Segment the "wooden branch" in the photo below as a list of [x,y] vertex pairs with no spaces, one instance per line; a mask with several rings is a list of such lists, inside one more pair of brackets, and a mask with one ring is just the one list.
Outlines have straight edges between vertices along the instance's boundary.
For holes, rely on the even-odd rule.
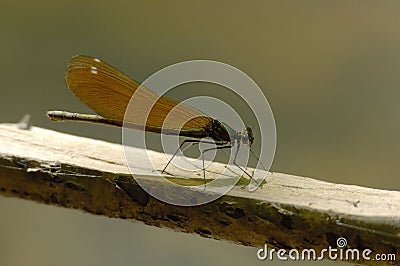
[[[267,177],[265,184],[252,193],[239,184],[227,194],[215,201],[195,207],[184,207],[167,204],[155,199],[142,190],[128,171],[121,145],[69,135],[36,127],[26,130],[18,129],[14,124],[0,124],[0,194],[78,209],[104,216],[138,220],[153,226],[168,227],[178,231],[198,234],[205,237],[227,240],[239,244],[260,247],[266,243],[271,247],[289,249],[313,248],[319,250],[332,246],[337,247],[336,240],[340,237],[346,237],[349,248],[370,249],[375,253],[397,254],[395,264],[399,265],[400,253],[400,192],[374,189],[350,185],[334,184],[303,177],[271,172]],[[163,179],[149,177],[150,182],[156,187],[164,188],[167,182]],[[165,163],[165,155],[152,151],[151,156]],[[140,160],[140,150],[136,160]]]

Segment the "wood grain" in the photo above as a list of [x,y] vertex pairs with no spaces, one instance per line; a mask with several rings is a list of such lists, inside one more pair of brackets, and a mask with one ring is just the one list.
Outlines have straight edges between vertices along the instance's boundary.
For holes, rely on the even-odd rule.
[[[240,184],[222,197],[210,203],[195,207],[184,207],[171,205],[157,200],[147,194],[135,181],[126,165],[121,145],[66,134],[36,127],[26,130],[19,129],[13,124],[0,124],[0,195],[17,197],[70,208],[76,208],[95,214],[141,221],[147,224],[200,235],[204,237],[225,240],[239,244],[260,247],[267,243],[271,247],[288,249],[295,248],[312,248],[320,250],[329,246],[336,247],[336,240],[340,237],[345,237],[348,242],[348,247],[362,249],[368,248],[377,253],[393,253],[400,259],[400,192],[382,190],[351,185],[329,183],[310,178],[278,173],[269,173],[263,186],[251,193]],[[144,175],[154,186],[168,191],[168,184],[165,180],[147,175],[144,169]],[[166,160],[164,155],[156,152],[150,152],[150,156],[161,164]],[[138,149],[136,159],[140,162],[142,151]],[[222,170],[224,166],[216,164],[214,171]],[[184,177],[198,179],[198,175]],[[361,261],[373,265],[373,261]],[[400,266],[399,260],[393,263]]]

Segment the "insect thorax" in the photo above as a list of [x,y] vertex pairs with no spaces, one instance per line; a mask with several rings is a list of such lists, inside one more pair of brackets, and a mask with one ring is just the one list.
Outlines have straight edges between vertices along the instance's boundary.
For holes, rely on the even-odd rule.
[[254,140],[254,138],[252,130],[250,127],[246,127],[243,131],[236,131],[227,125],[219,121],[214,119],[212,123],[208,129],[207,128],[208,134],[208,136],[215,140],[215,141],[225,143],[231,143],[232,146],[236,143],[242,143],[251,146]]

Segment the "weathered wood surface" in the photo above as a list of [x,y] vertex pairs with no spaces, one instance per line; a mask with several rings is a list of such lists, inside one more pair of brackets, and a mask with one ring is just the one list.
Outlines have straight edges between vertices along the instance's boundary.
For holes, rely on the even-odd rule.
[[[167,204],[155,199],[142,190],[128,170],[121,145],[70,135],[35,127],[28,130],[18,129],[14,124],[0,124],[0,194],[78,209],[96,214],[127,219],[138,220],[150,225],[171,228],[178,231],[198,234],[205,237],[227,240],[238,244],[263,247],[265,243],[278,248],[313,248],[320,250],[329,246],[336,247],[336,240],[340,237],[346,237],[349,248],[370,249],[375,252],[396,254],[398,266],[400,257],[400,192],[381,190],[350,185],[328,183],[309,178],[277,173],[268,174],[265,184],[254,192],[250,192],[241,185],[234,187],[230,192],[219,199],[204,205],[193,207],[184,207]],[[149,177],[154,186],[163,187],[167,181],[163,179]],[[164,163],[165,155],[152,151],[150,155]]]

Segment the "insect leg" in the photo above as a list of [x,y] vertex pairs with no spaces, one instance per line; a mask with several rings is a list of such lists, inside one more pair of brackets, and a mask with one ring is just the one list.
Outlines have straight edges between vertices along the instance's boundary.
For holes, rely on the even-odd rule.
[[236,162],[237,157],[240,146],[240,142],[238,142],[237,148],[235,154],[234,160],[233,161],[234,165],[235,165],[241,170],[248,176],[252,179],[254,178],[244,169]]
[[203,172],[203,175],[204,183],[206,183],[205,172],[205,171],[204,154],[209,151],[221,149],[231,148],[233,147],[229,144],[225,146],[219,146],[211,148],[205,149],[201,151],[202,160],[203,170],[202,168]]
[[182,147],[185,143],[192,143],[192,145],[197,144],[201,141],[200,140],[196,140],[189,139],[185,140],[180,144],[180,145],[173,155],[164,168],[161,172],[161,173],[165,173],[165,171],[168,166],[171,162],[178,152]]
[[255,154],[255,151],[254,153],[250,147],[250,151],[252,155],[256,158],[257,162],[259,162],[264,170],[267,171],[269,170],[264,166],[265,165],[261,162],[263,161],[260,161],[259,157]]

